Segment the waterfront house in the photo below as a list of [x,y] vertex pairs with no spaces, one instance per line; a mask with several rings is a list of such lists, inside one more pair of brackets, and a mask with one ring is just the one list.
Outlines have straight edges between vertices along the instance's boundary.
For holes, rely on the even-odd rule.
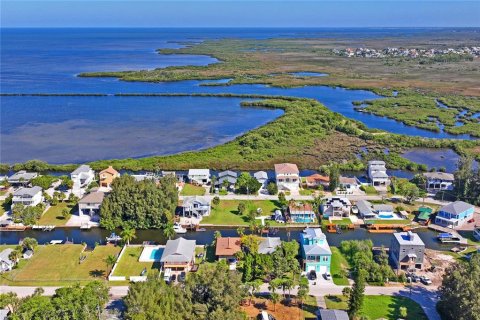
[[29,259],[33,257],[34,252],[32,250],[28,249],[26,251],[25,249],[22,255],[23,259]]
[[320,228],[306,228],[300,235],[300,239],[302,263],[302,267],[304,271],[309,272],[313,270],[318,273],[323,274],[330,271],[331,257],[332,254],[325,235],[322,232]]
[[87,187],[89,184],[95,180],[95,172],[87,165],[81,165],[69,175],[73,183],[72,192],[74,194],[77,196],[82,196],[84,191],[83,188]]
[[163,270],[169,269],[177,273],[190,271],[193,267],[195,263],[195,254],[196,240],[187,240],[182,237],[174,240],[168,240],[160,260],[161,264]]
[[390,182],[388,174],[387,175],[386,165],[384,161],[373,160],[368,162],[368,176],[373,186],[388,186]]
[[11,176],[7,179],[8,183],[12,185],[13,186],[24,186],[28,185],[31,180],[37,177],[38,177],[38,173],[34,172],[28,172],[24,170],[22,170],[17,172]]
[[280,237],[267,237],[265,238],[261,238],[261,241],[258,248],[258,253],[261,254],[269,254],[273,253],[276,249],[276,248],[281,246],[281,241]]
[[236,259],[235,254],[241,251],[241,237],[220,237],[216,239],[216,243],[215,254],[218,260]]
[[472,219],[474,212],[474,206],[465,202],[461,201],[456,201],[451,203],[440,208],[435,219],[435,224],[451,228],[454,228],[462,225],[468,220]]
[[42,188],[38,186],[35,186],[30,188],[24,187],[19,188],[13,193],[12,202],[12,207],[18,204],[22,204],[25,206],[35,206],[43,202]]
[[317,188],[321,187],[324,189],[328,189],[329,185],[330,179],[328,176],[324,176],[319,174],[312,174],[314,175],[307,176],[305,179],[305,183],[306,187],[311,188]]
[[413,269],[422,269],[424,258],[425,244],[419,236],[418,234],[409,231],[405,232],[394,233],[394,237],[391,242],[389,252],[391,262],[394,268],[398,270],[404,269],[408,270]]
[[96,216],[94,215],[99,215],[101,206],[103,202],[105,196],[104,192],[94,191],[87,194],[81,199],[79,200],[78,204],[78,208],[79,216],[87,215],[91,217]]
[[325,201],[321,206],[321,212],[325,218],[334,217],[349,217],[350,215],[351,205],[350,201],[346,198],[342,197],[328,197]]
[[345,310],[331,309],[324,309],[320,308],[319,310],[320,320],[349,320],[349,318],[348,314]]
[[268,180],[269,180],[268,177],[267,172],[263,171],[258,171],[253,174],[254,178],[262,185],[261,188],[261,189],[265,189],[267,188]]
[[312,205],[309,203],[302,203],[292,202],[294,203],[290,203],[288,208],[290,220],[295,223],[312,223],[316,221],[316,213],[313,209]]
[[427,172],[423,174],[426,179],[426,188],[428,192],[434,193],[439,191],[452,190],[454,181],[454,175],[450,173],[440,172]]
[[369,201],[365,200],[360,200],[356,202],[356,205],[358,209],[360,216],[364,219],[375,219],[377,215],[373,211],[373,206]]
[[181,205],[182,209],[182,213],[184,217],[187,216],[191,216],[195,215],[199,218],[210,215],[211,210],[211,206],[209,201],[205,197],[199,196],[188,196],[184,197]]
[[203,185],[207,185],[210,181],[210,170],[208,169],[189,169],[187,176],[190,182],[194,184]]
[[359,191],[361,184],[359,180],[355,177],[347,177],[341,176],[339,177],[339,181],[338,188],[334,191],[336,191],[337,195],[349,195],[353,194],[358,191]]
[[16,262],[11,260],[10,259],[9,257],[12,251],[13,253],[14,249],[10,248],[8,248],[0,252],[0,273],[1,273],[12,270],[15,265]]
[[135,180],[137,182],[143,181],[146,180],[152,180],[156,182],[158,182],[159,176],[152,172],[147,172],[143,174],[131,175]]
[[114,180],[120,176],[119,172],[115,170],[112,166],[109,166],[109,167],[101,171],[100,170],[99,177],[100,181],[99,182],[100,187],[109,188],[111,188],[111,185]]
[[294,191],[298,191],[300,182],[299,170],[296,164],[286,163],[282,163],[280,164],[275,164],[274,166],[275,170],[275,174],[277,186],[279,190]]
[[418,212],[417,219],[420,223],[424,224],[428,224],[430,220],[431,216],[433,212],[433,208],[423,206],[418,209]]
[[216,182],[216,186],[220,187],[220,188],[226,185],[228,190],[229,189],[233,190],[237,181],[238,174],[233,171],[228,170],[220,172],[219,172],[217,181]]
[[373,206],[373,210],[377,215],[380,218],[393,218],[394,210],[393,206],[392,205],[384,204],[374,204]]

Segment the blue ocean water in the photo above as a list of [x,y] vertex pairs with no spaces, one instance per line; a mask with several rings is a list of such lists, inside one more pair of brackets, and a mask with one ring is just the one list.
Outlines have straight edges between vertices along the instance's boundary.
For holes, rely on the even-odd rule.
[[[370,91],[313,86],[286,89],[257,85],[201,86],[203,81],[186,81],[163,83],[124,82],[114,78],[82,78],[75,76],[82,72],[150,69],[186,65],[204,66],[218,61],[213,57],[193,55],[160,55],[155,50],[159,48],[176,48],[208,39],[228,38],[333,37],[348,36],[354,38],[389,36],[413,36],[427,32],[439,32],[433,29],[236,29],[1,29],[0,93],[223,93],[284,95],[315,98],[334,111],[363,122],[368,126],[397,133],[437,138],[456,138],[469,139],[466,135],[458,136],[408,127],[393,120],[355,111],[351,101],[379,98]],[[36,158],[56,163],[77,162],[99,159],[169,154],[208,147],[230,140],[244,132],[270,121],[282,114],[280,110],[269,110],[241,108],[239,98],[165,97],[34,97],[30,96],[10,97],[2,96],[0,107],[0,162],[17,162]]]

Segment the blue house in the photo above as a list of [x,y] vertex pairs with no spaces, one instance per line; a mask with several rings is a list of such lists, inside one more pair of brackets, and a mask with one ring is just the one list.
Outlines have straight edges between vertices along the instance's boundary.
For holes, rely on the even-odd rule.
[[322,233],[321,228],[306,228],[300,235],[300,239],[302,259],[302,264],[304,271],[309,272],[314,269],[318,273],[323,274],[328,271],[330,273],[331,257],[332,253],[326,239],[326,235]]
[[464,223],[472,218],[474,213],[474,206],[465,202],[461,201],[455,201],[439,209],[435,220],[435,224],[451,228],[454,228],[460,226]]

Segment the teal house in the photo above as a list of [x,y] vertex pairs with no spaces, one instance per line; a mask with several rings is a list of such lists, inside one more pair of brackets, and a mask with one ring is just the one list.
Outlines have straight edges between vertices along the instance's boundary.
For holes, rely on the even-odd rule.
[[307,272],[314,270],[318,273],[323,274],[328,271],[330,273],[331,258],[332,254],[328,243],[326,239],[326,235],[322,232],[320,228],[306,228],[300,235],[300,239],[303,270]]

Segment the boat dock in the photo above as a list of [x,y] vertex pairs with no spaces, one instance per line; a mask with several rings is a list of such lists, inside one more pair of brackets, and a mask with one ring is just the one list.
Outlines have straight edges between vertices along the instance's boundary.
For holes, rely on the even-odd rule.
[[367,227],[368,232],[373,233],[393,233],[397,231],[398,230],[406,231],[410,231],[411,229],[412,228],[408,225],[402,224],[368,224]]
[[452,229],[433,224],[429,224],[428,227],[429,229],[445,234],[451,234],[451,237],[447,238],[442,238],[439,240],[443,243],[455,243],[468,245],[468,239],[465,238],[459,234],[459,233]]

